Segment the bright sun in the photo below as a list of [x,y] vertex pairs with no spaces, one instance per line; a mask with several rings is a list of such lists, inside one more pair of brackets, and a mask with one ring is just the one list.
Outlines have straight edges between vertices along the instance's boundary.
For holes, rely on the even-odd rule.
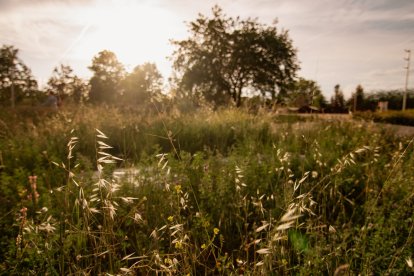
[[139,1],[114,1],[109,5],[102,5],[96,6],[88,13],[89,19],[76,44],[71,51],[80,59],[88,58],[89,60],[100,51],[106,49],[114,52],[122,63],[130,70],[137,65],[147,62],[155,62],[165,78],[170,68],[171,64],[166,58],[172,51],[172,47],[169,42],[180,30],[179,24],[183,24],[171,13],[156,6]]

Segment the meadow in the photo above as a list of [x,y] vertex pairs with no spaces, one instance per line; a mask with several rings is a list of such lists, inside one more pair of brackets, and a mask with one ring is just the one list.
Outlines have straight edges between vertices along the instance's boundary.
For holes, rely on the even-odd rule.
[[398,137],[388,130],[376,124],[363,121],[275,114],[260,110],[254,113],[241,109],[208,110],[202,109],[184,112],[174,108],[164,110],[79,106],[65,108],[56,113],[22,109],[8,110],[0,115],[0,269],[2,275],[293,275],[389,274],[400,275],[413,273],[414,241],[414,170],[413,137]]

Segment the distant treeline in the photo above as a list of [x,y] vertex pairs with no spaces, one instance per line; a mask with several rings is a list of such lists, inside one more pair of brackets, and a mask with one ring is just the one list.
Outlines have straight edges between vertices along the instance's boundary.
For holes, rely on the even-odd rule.
[[[359,84],[350,99],[346,100],[339,84],[335,85],[333,97],[328,101],[315,81],[306,79],[296,75],[300,68],[296,50],[287,30],[277,28],[277,23],[268,26],[249,18],[243,20],[227,16],[219,6],[213,6],[211,18],[201,15],[188,25],[190,35],[187,39],[171,42],[176,47],[171,57],[173,64],[173,73],[167,89],[163,77],[154,63],[149,62],[136,66],[131,72],[127,72],[124,65],[118,61],[116,54],[108,50],[103,50],[93,57],[91,64],[88,68],[93,74],[89,81],[75,75],[70,66],[63,64],[53,69],[52,74],[45,87],[40,89],[30,70],[19,57],[19,50],[10,45],[3,45],[0,49],[0,106],[30,105],[34,106],[44,102],[47,95],[58,98],[58,102],[79,104],[80,103],[126,106],[140,106],[155,102],[162,103],[167,101],[182,105],[188,103],[193,106],[208,105],[214,108],[221,106],[247,106],[252,109],[259,106],[276,107],[289,107],[300,112],[322,112],[345,113],[351,111],[376,110],[379,101],[388,101],[388,109],[402,109],[402,91],[377,91],[365,95],[363,87]],[[411,90],[407,102],[407,108],[414,107],[413,94]]]

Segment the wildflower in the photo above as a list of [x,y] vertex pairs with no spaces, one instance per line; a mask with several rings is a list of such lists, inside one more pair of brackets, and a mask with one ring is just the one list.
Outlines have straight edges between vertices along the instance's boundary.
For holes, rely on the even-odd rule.
[[182,242],[181,241],[177,241],[175,244],[175,248],[178,249],[182,249],[183,247]]
[[218,235],[218,234],[220,230],[217,228],[215,228],[213,229],[214,235]]
[[318,172],[316,171],[312,171],[312,178],[317,178],[318,176]]
[[19,247],[22,241],[22,237],[19,233],[16,239],[16,246]]
[[32,196],[34,196],[35,203],[36,202],[37,202],[40,195],[39,194],[37,191],[37,176],[29,176],[29,181],[32,192],[32,193],[27,196],[28,200],[32,200]]
[[173,216],[169,216],[167,220],[170,222],[173,222],[174,217]]
[[201,246],[201,249],[205,249],[206,247],[207,246],[203,243]]
[[181,185],[176,185],[175,188],[176,193],[180,193],[181,191]]
[[27,215],[27,209],[28,208],[24,207],[20,209],[20,211],[24,217],[25,216]]
[[173,263],[173,261],[169,258],[165,258],[164,261],[164,263],[168,265],[172,265]]

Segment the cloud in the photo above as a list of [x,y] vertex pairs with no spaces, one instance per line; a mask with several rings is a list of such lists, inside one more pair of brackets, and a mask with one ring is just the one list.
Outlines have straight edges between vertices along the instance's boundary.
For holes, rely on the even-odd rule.
[[370,30],[375,30],[383,32],[410,32],[414,31],[414,18],[410,19],[401,19],[385,20],[381,20],[377,19],[377,20],[366,21],[364,25],[364,27]]
[[51,5],[58,6],[86,5],[95,2],[95,0],[0,0],[0,9],[1,13],[10,12],[14,10],[19,10],[23,7],[43,7]]
[[371,9],[376,10],[388,11],[388,12],[404,10],[406,11],[410,10],[412,11],[414,7],[414,2],[411,0],[391,0],[393,1],[385,0],[370,0],[370,5]]
[[0,20],[0,32],[2,37],[6,37],[5,41],[1,41],[4,43],[17,45],[35,57],[49,57],[56,54],[60,46],[66,44],[68,39],[82,27],[73,22],[69,21],[55,10],[54,11],[46,9],[41,12],[34,14],[31,12],[25,13],[26,10],[16,13],[11,13],[1,17]]

